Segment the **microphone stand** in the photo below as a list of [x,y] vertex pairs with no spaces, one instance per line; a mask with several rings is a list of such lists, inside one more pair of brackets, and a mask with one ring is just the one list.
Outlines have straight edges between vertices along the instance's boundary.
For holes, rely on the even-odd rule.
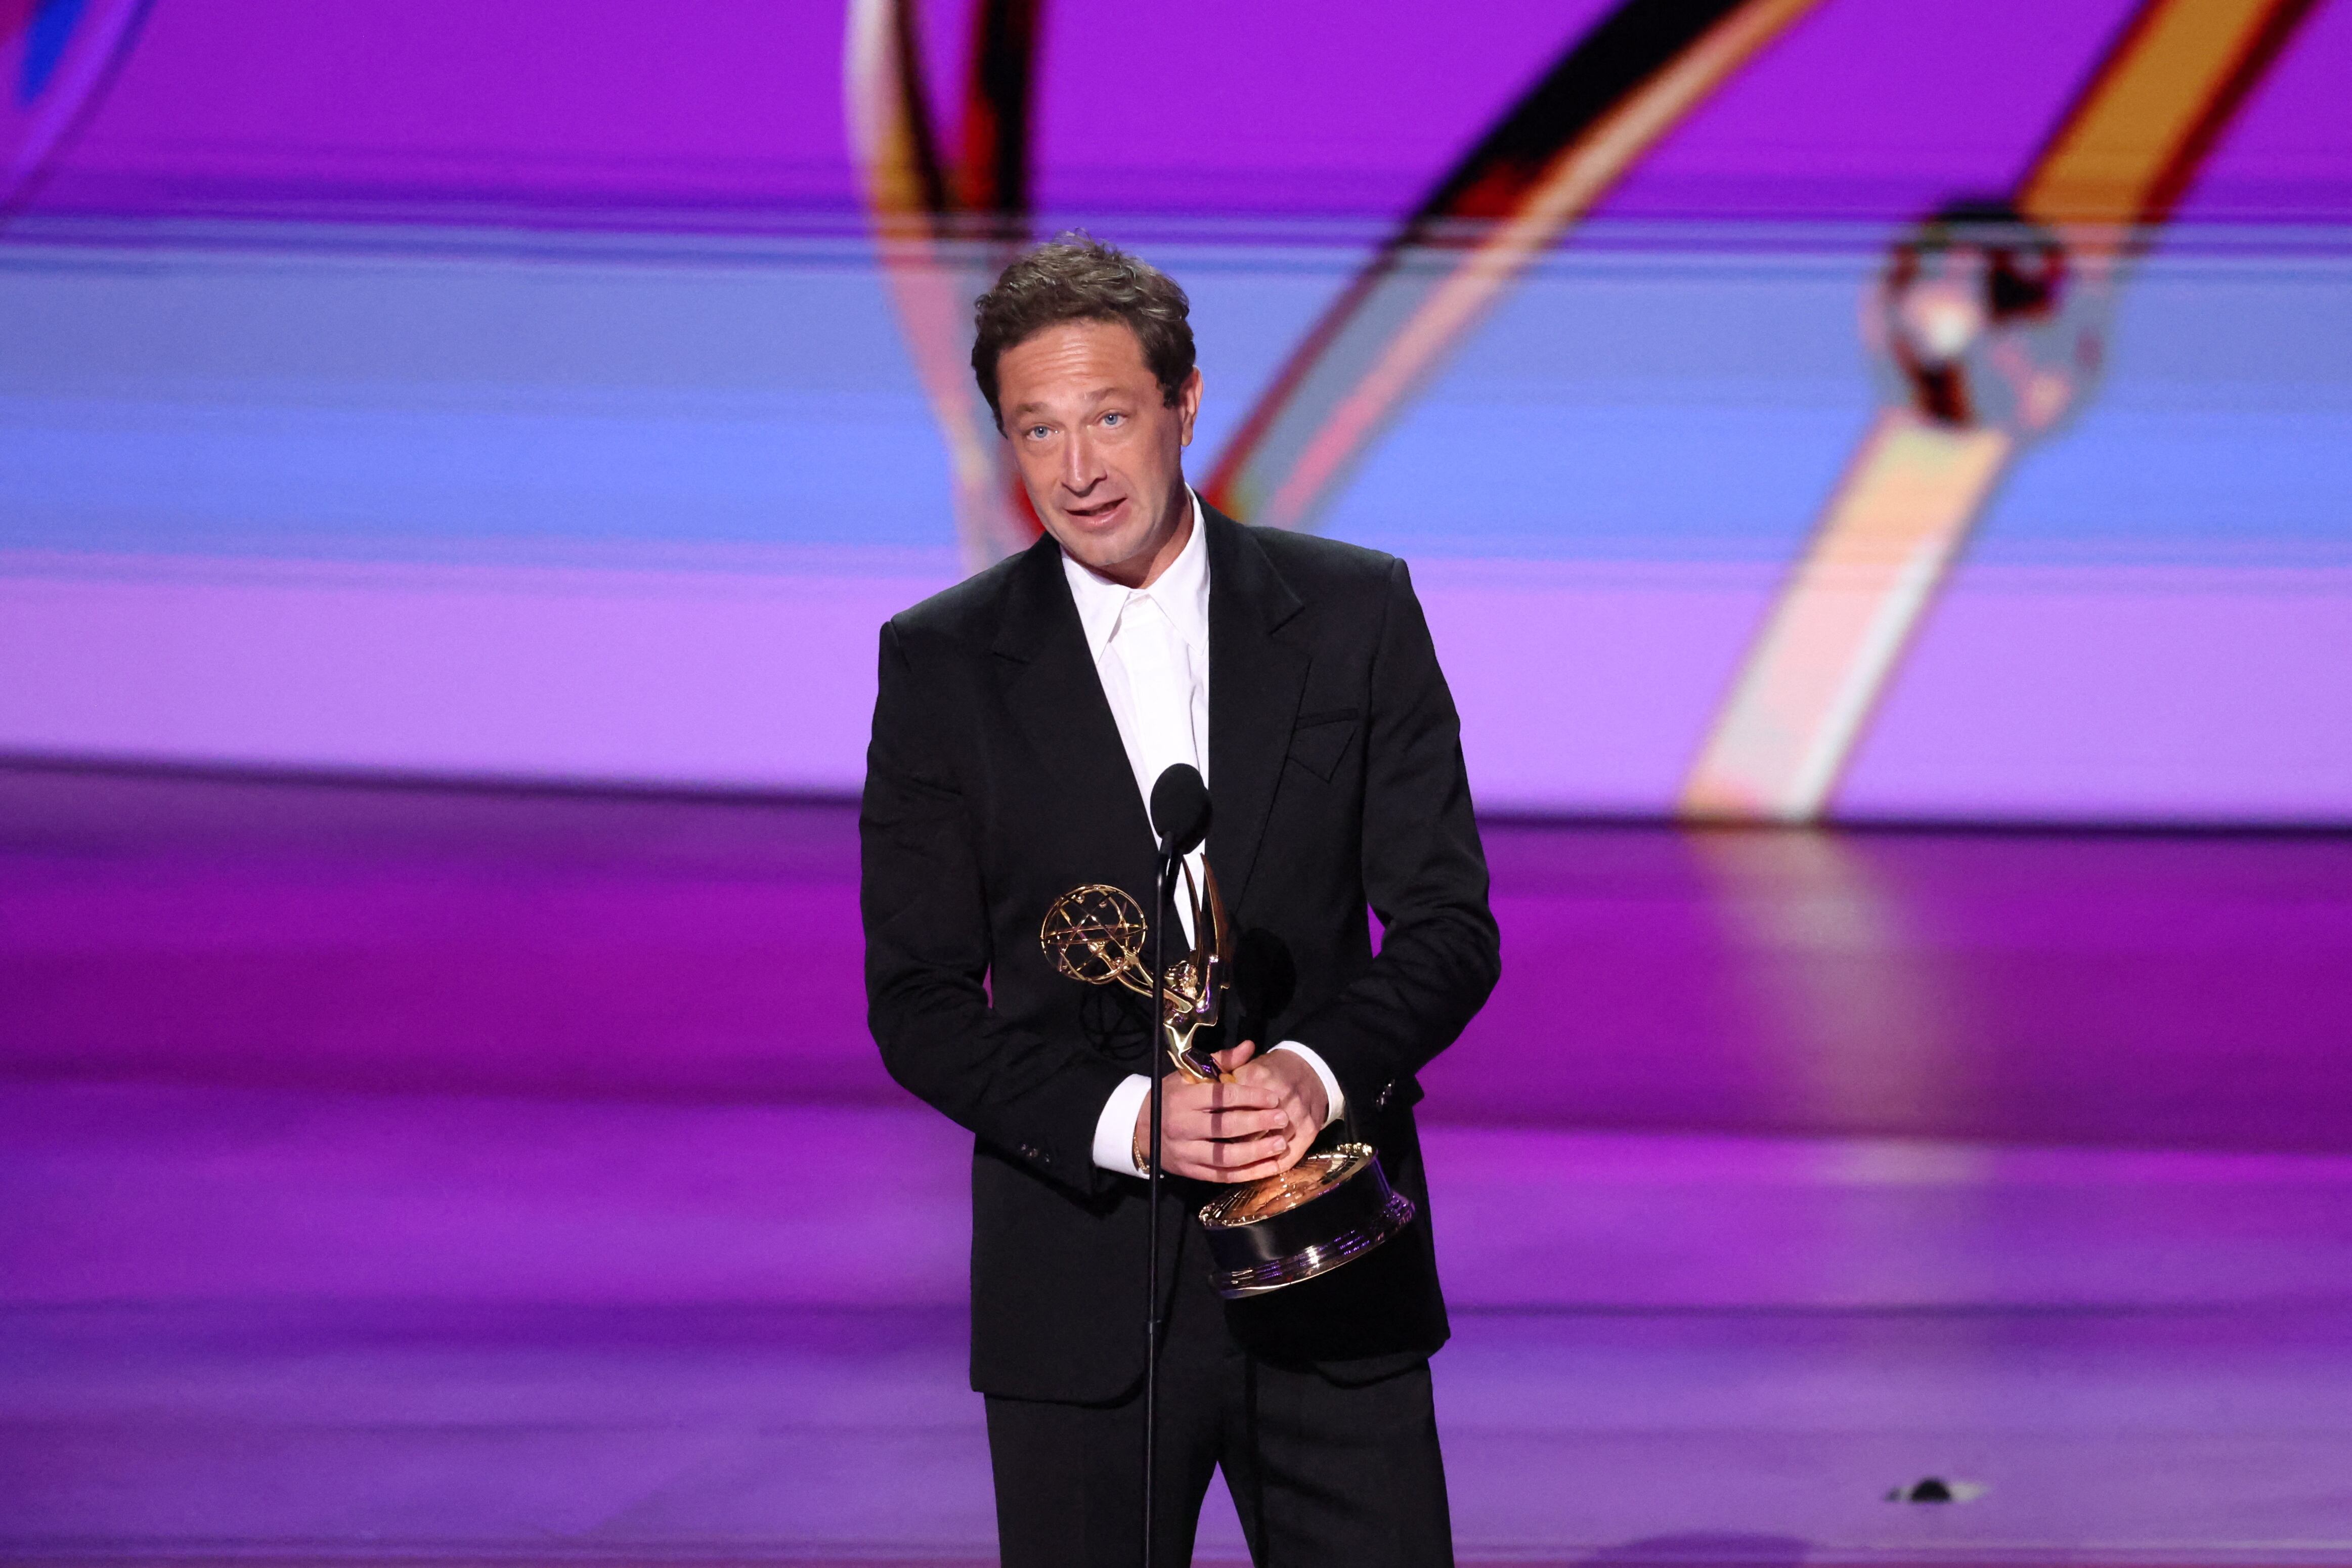
[[1174,894],[1175,870],[1181,857],[1162,853],[1158,869],[1158,899],[1151,927],[1153,946],[1152,1053],[1150,1058],[1149,1157],[1147,1169],[1149,1257],[1147,1269],[1147,1350],[1144,1388],[1143,1568],[1154,1568],[1157,1403],[1161,1333],[1161,1296],[1160,1272],[1162,1162],[1162,1083],[1160,1035],[1166,1031],[1164,948],[1168,912]]

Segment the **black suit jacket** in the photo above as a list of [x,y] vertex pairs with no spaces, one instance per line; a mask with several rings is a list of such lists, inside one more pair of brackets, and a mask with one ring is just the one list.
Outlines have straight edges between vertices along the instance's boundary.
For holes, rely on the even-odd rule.
[[[879,686],[860,826],[870,1027],[897,1081],[973,1132],[972,1369],[976,1389],[1019,1397],[1097,1403],[1120,1397],[1142,1374],[1144,1184],[1093,1164],[1092,1137],[1106,1100],[1129,1073],[1165,1067],[1151,1048],[1147,1000],[1061,976],[1038,946],[1040,921],[1055,898],[1084,882],[1118,884],[1150,909],[1155,840],[1051,539],[893,618],[881,632]],[[1378,1376],[1425,1356],[1447,1337],[1412,1108],[1417,1070],[1457,1036],[1496,982],[1499,952],[1451,700],[1402,561],[1325,539],[1244,528],[1209,510],[1212,827],[1207,849],[1239,930],[1245,983],[1225,1040],[1305,1041],[1339,1079],[1356,1131],[1380,1146],[1390,1178],[1422,1206],[1423,1218],[1377,1252],[1330,1275],[1230,1308],[1234,1331],[1260,1352],[1350,1380]],[[1168,1261],[1211,1188],[1169,1181]],[[1369,937],[1368,902],[1384,923],[1377,956]],[[1182,1266],[1206,1267],[1196,1234]]]

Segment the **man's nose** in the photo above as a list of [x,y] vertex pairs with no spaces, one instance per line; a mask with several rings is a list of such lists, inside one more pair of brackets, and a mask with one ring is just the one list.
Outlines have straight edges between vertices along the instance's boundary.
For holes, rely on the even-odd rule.
[[1101,477],[1100,468],[1096,459],[1090,433],[1083,427],[1073,432],[1065,443],[1061,481],[1066,489],[1075,493],[1084,493]]

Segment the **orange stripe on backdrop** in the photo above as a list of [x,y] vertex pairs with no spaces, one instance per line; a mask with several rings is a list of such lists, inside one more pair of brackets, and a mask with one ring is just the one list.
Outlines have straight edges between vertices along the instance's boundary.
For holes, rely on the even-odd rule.
[[[1204,489],[1214,504],[1261,524],[1295,529],[1311,527],[1380,435],[1530,266],[1612,188],[1645,152],[1820,0],[1748,0],[1733,5],[1641,77],[1622,82],[1603,111],[1578,126],[1530,172],[1488,143],[1503,136],[1533,100],[1517,105],[1372,260],[1318,323],[1243,423]],[[1654,0],[1633,0],[1579,41],[1578,50],[1615,28],[1674,26],[1679,20]],[[1479,237],[1465,249],[1451,227],[1473,223]],[[1555,74],[1577,64],[1573,48]]]
[[[1308,336],[1249,416],[1204,489],[1213,500],[1260,522],[1307,526],[1385,426],[1517,277],[1665,133],[1754,53],[1820,0],[1627,0],[1576,44],[1539,88],[1514,108],[1387,245]],[[969,307],[1026,230],[1031,89],[1041,20],[1038,0],[984,0],[972,51],[960,164],[943,166],[916,46],[916,0],[850,0],[845,70],[851,135],[900,323],[950,453],[960,536],[968,565],[975,568],[1033,542],[1038,527],[968,378]],[[1548,126],[1523,122],[1564,84],[1577,115],[1600,88],[1606,107],[1543,140]],[[1486,223],[1486,237],[1465,255],[1458,237],[1433,238],[1430,225],[1442,219]],[[1422,257],[1461,256],[1433,288],[1418,262],[1400,265],[1416,248]]]
[[[1822,816],[1911,638],[2027,436],[2047,427],[2084,388],[2059,393],[2048,415],[2011,431],[1947,421],[1924,409],[1892,408],[1874,425],[1750,649],[1685,783],[1680,807],[1699,818],[1806,821]],[[2016,191],[2019,215],[2064,236],[2075,287],[2104,317],[2105,291],[2132,244],[2168,213],[2219,134],[2314,0],[2153,0],[2136,13],[2064,114]]]
[[[1819,0],[1759,0],[1740,7],[1556,155],[1539,179],[1518,198],[1516,212],[1494,226],[1395,333],[1369,371],[1339,400],[1260,505],[1234,497],[1255,521],[1292,530],[1309,525],[1377,436],[1534,261],[1555,244],[1659,141],[1743,64]],[[1237,474],[1229,485],[1236,489],[1249,481]]]
[[2077,99],[2019,187],[2015,204],[2029,218],[2055,225],[2133,225],[2160,221],[2168,215],[2219,132],[2314,5],[2315,0],[2159,0],[2137,12],[2111,53]]

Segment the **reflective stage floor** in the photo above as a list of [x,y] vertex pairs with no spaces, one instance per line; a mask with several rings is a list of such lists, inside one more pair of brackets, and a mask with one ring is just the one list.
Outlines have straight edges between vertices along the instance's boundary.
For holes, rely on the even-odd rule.
[[[0,769],[0,1559],[963,1563],[984,1558],[992,1527],[978,1401],[963,1388],[963,1138],[881,1078],[859,1026],[852,820],[840,806],[401,789]],[[1435,1369],[1463,1556],[1528,1563],[2352,1563],[2352,841],[2340,837],[1915,833],[1687,835],[1663,828],[1496,825],[1488,831],[1509,977],[1480,1025],[1428,1075],[1434,1222],[1458,1331]],[[1202,1560],[1241,1556],[1228,1505],[1213,1499]],[[1969,1500],[1907,1504],[1886,1494],[1932,1475]]]

